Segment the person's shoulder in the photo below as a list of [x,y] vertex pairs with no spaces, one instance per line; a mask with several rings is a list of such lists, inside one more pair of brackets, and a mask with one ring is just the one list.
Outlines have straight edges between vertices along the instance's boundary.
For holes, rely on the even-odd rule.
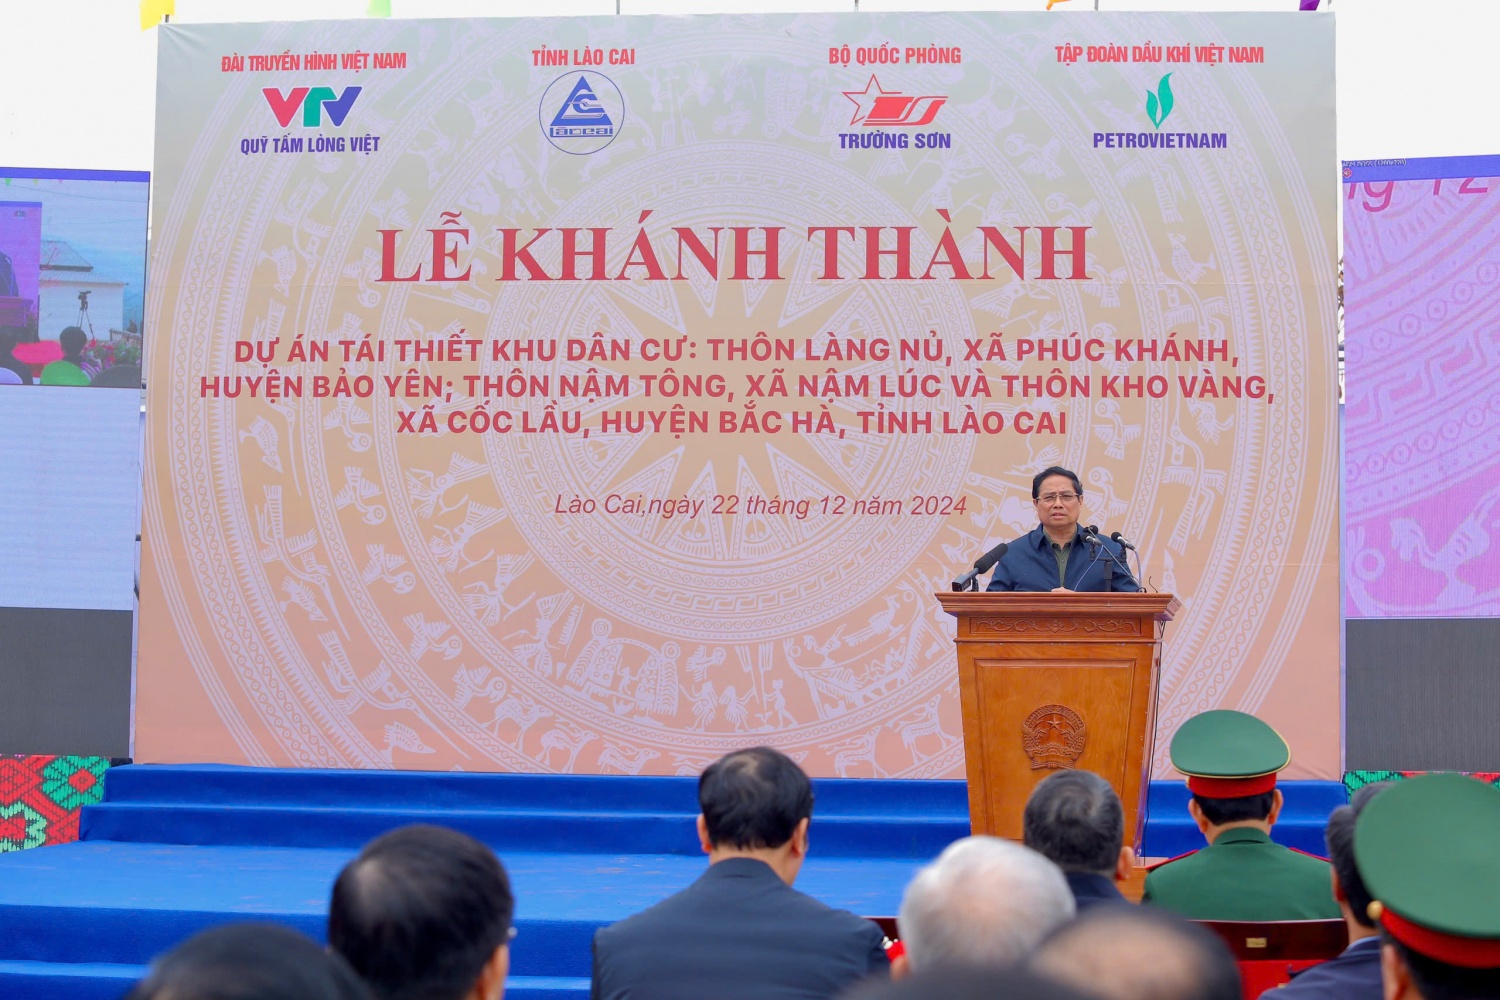
[[1259,1000],[1379,1000],[1381,995],[1380,960],[1378,947],[1341,955],[1295,974],[1290,982],[1262,993]]
[[1169,908],[1185,905],[1200,896],[1205,886],[1211,884],[1213,876],[1212,859],[1206,851],[1200,849],[1162,861],[1148,867],[1143,890],[1143,897]]
[[1160,860],[1146,866],[1147,879],[1169,871],[1172,877],[1194,868],[1202,862],[1204,853],[1200,848],[1173,857]]
[[1326,858],[1284,845],[1272,843],[1282,864],[1288,870],[1319,879],[1321,883],[1327,881],[1330,862]]
[[662,928],[678,923],[701,920],[703,908],[695,904],[689,893],[689,887],[677,892],[638,912],[613,923],[599,928],[595,934],[595,943],[597,948],[622,946],[641,937],[658,937],[662,932]]
[[792,887],[787,887],[786,892],[778,895],[778,908],[784,908],[786,915],[807,927],[816,927],[825,933],[836,936],[879,941],[883,936],[879,926],[872,921],[848,910],[833,907]]

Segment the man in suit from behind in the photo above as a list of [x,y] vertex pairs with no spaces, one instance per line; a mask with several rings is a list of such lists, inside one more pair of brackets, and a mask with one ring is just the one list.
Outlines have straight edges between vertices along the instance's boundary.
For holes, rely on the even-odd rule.
[[1079,912],[1102,902],[1126,903],[1116,884],[1128,877],[1136,861],[1132,847],[1124,843],[1123,805],[1112,787],[1101,776],[1085,770],[1060,770],[1046,778],[1033,789],[1023,812],[1023,843],[1050,860],[1064,872]]
[[710,765],[699,778],[698,834],[710,866],[692,885],[644,911],[595,933],[592,990],[593,1000],[763,1000],[831,998],[865,977],[888,974],[882,934],[875,924],[849,912],[834,909],[792,888],[807,854],[813,797],[810,781],[797,764],[773,748],[759,747],[732,753]]
[[1348,804],[1337,808],[1330,814],[1325,833],[1332,869],[1332,890],[1348,930],[1350,945],[1337,957],[1295,974],[1291,982],[1262,994],[1268,1000],[1382,1000],[1380,931],[1367,911],[1372,900],[1355,865],[1354,834],[1357,819],[1370,799],[1389,786],[1389,781],[1360,787]]

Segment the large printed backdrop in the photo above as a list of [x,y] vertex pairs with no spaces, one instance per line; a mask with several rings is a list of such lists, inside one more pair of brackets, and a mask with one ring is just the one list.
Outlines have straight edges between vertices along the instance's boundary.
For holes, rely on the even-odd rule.
[[[1153,585],[1182,595],[1186,610],[1167,633],[1159,732],[1215,705],[1258,711],[1293,742],[1297,777],[1339,773],[1333,295],[1334,175],[1331,17],[844,15],[171,26],[162,32],[152,279],[148,481],[136,746],[139,759],[335,766],[691,773],[728,748],[771,741],[823,776],[958,777],[964,771],[951,630],[931,595],[984,548],[1032,528],[1030,476],[1053,462],[1081,470],[1088,520],[1137,539]],[[665,375],[725,378],[724,396],[662,396]],[[675,514],[611,510],[610,496],[704,504]],[[795,344],[792,358],[729,355],[761,334]],[[629,344],[631,357],[567,357],[568,340]],[[558,343],[551,361],[495,345],[526,339]],[[832,373],[839,386],[799,396],[800,377]],[[270,398],[271,374],[303,379],[302,392]],[[901,358],[899,340],[939,344],[935,357]],[[561,379],[592,375],[609,382],[570,396]],[[681,358],[641,358],[655,344],[683,345]],[[550,380],[511,397],[511,374]],[[828,359],[830,340],[868,356]],[[474,347],[426,352],[451,334]],[[782,376],[789,395],[752,396]]]
[[1500,497],[1500,374],[1496,365],[1495,317],[1500,305],[1500,268],[1494,260],[1494,234],[1500,220],[1500,157],[1482,157],[1403,161],[1402,168],[1350,165],[1345,188],[1347,371],[1344,550],[1346,563],[1345,614],[1350,618],[1494,617],[1500,614],[1500,552],[1488,543]]

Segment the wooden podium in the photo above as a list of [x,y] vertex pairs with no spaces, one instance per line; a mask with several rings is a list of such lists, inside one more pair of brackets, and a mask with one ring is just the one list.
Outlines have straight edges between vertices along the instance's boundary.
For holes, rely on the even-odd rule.
[[1163,627],[1181,607],[1171,593],[937,593],[942,608],[958,619],[956,639],[972,832],[1021,840],[1023,807],[1033,787],[1056,769],[1081,768],[1100,774],[1113,785],[1123,801],[1126,834],[1139,850],[1144,828],[1143,799],[1149,774]]

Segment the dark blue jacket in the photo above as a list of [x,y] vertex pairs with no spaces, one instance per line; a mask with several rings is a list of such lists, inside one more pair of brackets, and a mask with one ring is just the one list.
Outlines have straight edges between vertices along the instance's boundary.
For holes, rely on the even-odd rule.
[[869,975],[888,976],[889,968],[880,928],[869,920],[829,906],[786,885],[765,862],[748,858],[729,858],[713,864],[692,885],[644,911],[596,932],[593,945],[592,1000],[828,1000]]
[[1102,903],[1128,903],[1120,892],[1111,877],[1099,874],[1078,872],[1066,872],[1064,873],[1075,900],[1077,910],[1080,914],[1090,907]]
[[1382,941],[1376,936],[1355,941],[1337,957],[1297,973],[1290,982],[1261,994],[1263,1000],[1382,1000],[1383,995],[1380,958]]
[[[996,565],[987,590],[1045,592],[1059,586],[1056,558],[1044,529],[1039,523],[1037,528],[1014,541]],[[1105,537],[1097,547],[1084,540],[1081,532],[1075,535],[1066,569],[1065,586],[1070,590],[1085,592],[1138,592],[1141,588],[1129,571],[1123,548]]]

